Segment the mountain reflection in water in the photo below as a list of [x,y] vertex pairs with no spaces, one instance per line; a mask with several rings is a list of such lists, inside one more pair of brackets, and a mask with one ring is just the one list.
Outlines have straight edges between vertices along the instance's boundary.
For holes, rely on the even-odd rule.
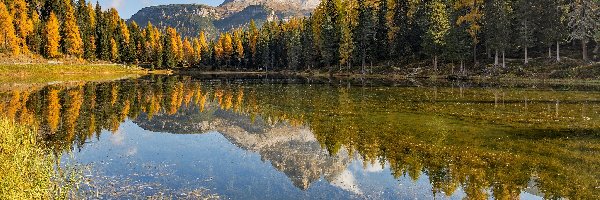
[[[164,191],[178,195],[180,191],[202,187],[225,198],[370,198],[381,199],[441,197],[482,199],[547,198],[598,199],[600,192],[600,133],[600,94],[596,88],[549,88],[541,89],[481,86],[471,84],[445,83],[446,88],[433,84],[398,86],[339,84],[280,83],[276,81],[251,82],[235,79],[196,80],[190,77],[158,76],[114,82],[53,85],[38,89],[18,89],[0,92],[0,113],[19,122],[36,125],[48,143],[48,147],[58,154],[74,151],[75,160],[84,164],[91,163],[94,175],[104,174],[106,180],[123,178],[123,185],[144,182],[146,186],[131,189],[130,193],[142,193],[148,197]],[[117,194],[107,192],[102,194],[107,197]],[[157,181],[157,188],[147,185]]]

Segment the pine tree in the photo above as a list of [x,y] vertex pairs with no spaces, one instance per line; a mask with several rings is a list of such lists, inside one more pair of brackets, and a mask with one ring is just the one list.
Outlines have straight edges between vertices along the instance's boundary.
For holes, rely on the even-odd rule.
[[13,7],[14,25],[18,40],[17,42],[19,47],[24,53],[28,53],[29,51],[27,44],[27,39],[34,29],[33,22],[28,14],[29,11],[25,0],[13,0]]
[[86,4],[84,0],[80,0],[78,4],[78,22],[80,29],[83,42],[83,47],[84,51],[83,58],[90,60],[94,60],[96,56],[95,51],[96,53],[96,38],[95,29],[97,25],[96,12],[95,12],[91,3]]
[[409,47],[411,42],[408,36],[410,31],[408,15],[409,8],[408,5],[408,1],[402,0],[390,0],[390,10],[387,17],[391,19],[388,21],[389,33],[388,37],[391,43],[391,51],[392,57],[400,57],[407,56],[410,51]]
[[433,56],[433,60],[434,70],[437,70],[438,66],[438,55],[442,53],[444,49],[446,42],[446,38],[450,28],[450,24],[446,6],[442,0],[434,0],[429,3],[428,8],[429,15],[428,20],[428,29],[426,33],[426,40],[425,44],[428,53]]
[[97,26],[95,27],[96,49],[96,57],[102,60],[110,60],[111,55],[110,50],[111,52],[111,45],[110,40],[112,37],[112,30],[109,30],[108,23],[107,14],[104,13],[99,3],[97,2],[95,7],[95,11],[97,19]]
[[179,47],[177,45],[177,33],[175,29],[170,27],[168,27],[166,31],[166,33],[163,38],[163,49],[164,47],[163,56],[163,60],[164,64],[163,65],[168,68],[173,68],[176,66],[177,62],[177,52],[179,51]]
[[485,16],[484,20],[486,25],[484,28],[484,30],[486,41],[486,45],[491,48],[495,51],[495,61],[494,63],[497,67],[499,64],[499,53],[502,53],[503,57],[503,62],[502,66],[506,68],[505,59],[505,51],[508,47],[510,36],[511,17],[512,9],[511,5],[507,1],[501,0],[491,0],[486,2],[485,11]]
[[130,43],[132,54],[132,61],[136,63],[137,64],[143,61],[145,53],[145,49],[144,46],[145,42],[141,27],[134,21],[133,21],[129,24],[130,36]]
[[541,40],[548,48],[548,58],[552,58],[552,47],[556,44],[556,61],[560,63],[560,43],[564,41],[566,34],[565,24],[563,19],[564,13],[561,7],[563,0],[540,0],[535,2],[541,7],[542,14],[541,12],[540,16],[541,20],[540,25]]
[[518,0],[516,8],[516,19],[518,36],[517,38],[519,46],[524,50],[524,63],[526,66],[529,62],[529,56],[528,52],[529,48],[533,47],[533,46],[537,39],[534,34],[537,30],[538,26],[536,23],[537,21],[535,18],[537,13],[531,9],[536,7],[532,5],[534,1],[524,0]]
[[326,0],[321,3],[324,4],[323,17],[323,22],[321,26],[321,33],[320,37],[321,47],[321,52],[324,64],[331,72],[331,66],[336,65],[339,57],[339,50],[340,38],[341,32],[339,24],[339,16],[337,0]]
[[128,27],[125,23],[124,20],[120,20],[116,23],[118,24],[116,29],[115,30],[114,37],[116,41],[118,46],[119,56],[118,61],[126,63],[130,63],[133,62],[134,58],[134,47],[131,42],[131,34]]
[[[379,7],[377,11],[377,22],[375,36],[375,42],[378,47],[387,47],[389,43],[388,40],[389,30],[387,18],[388,12],[389,13],[387,0],[379,0]],[[387,48],[375,48],[375,54],[378,60],[387,60],[389,57],[389,52]]]
[[312,17],[308,17],[303,20],[303,24],[301,32],[301,40],[302,48],[301,52],[303,53],[302,58],[302,64],[307,70],[311,70],[317,63],[318,58],[320,54],[318,51],[317,45],[314,36],[317,35],[314,31]]
[[83,56],[83,42],[81,37],[79,28],[77,24],[77,20],[75,17],[75,12],[70,0],[64,1],[65,10],[65,14],[64,23],[62,31],[63,47],[65,53],[72,56],[79,57]]
[[248,45],[249,46],[247,50],[250,52],[246,54],[249,55],[250,59],[249,59],[252,66],[256,66],[257,62],[256,63],[257,55],[257,47],[259,36],[259,32],[257,28],[254,20],[251,20],[248,32],[249,32]]
[[341,9],[341,14],[342,18],[340,21],[341,30],[340,49],[340,72],[342,65],[346,65],[349,71],[352,64],[352,57],[354,52],[354,48],[353,37],[354,39],[353,31],[357,24],[358,18],[356,1],[352,0],[342,0],[342,7],[346,9]]
[[59,49],[60,45],[60,25],[58,20],[56,16],[53,12],[51,12],[46,22],[44,34],[45,36],[45,56],[49,58],[56,58],[61,55]]
[[569,22],[568,24],[571,29],[570,38],[575,39],[580,41],[582,46],[582,54],[583,60],[587,61],[589,60],[588,53],[587,45],[590,39],[594,37],[595,33],[598,29],[600,16],[600,2],[593,0],[572,0],[569,4],[569,10],[568,14]]
[[1,40],[0,48],[0,52],[7,51],[12,54],[17,56],[20,52],[18,41],[13,24],[13,18],[10,14],[5,4],[0,1],[0,42]]
[[358,55],[357,57],[360,61],[362,69],[361,68],[362,73],[366,73],[365,68],[367,60],[371,59],[371,54],[374,49],[374,41],[375,31],[374,29],[375,23],[373,19],[372,8],[368,7],[363,1],[359,1],[358,10],[358,17],[359,21],[354,33],[355,39],[356,48]]

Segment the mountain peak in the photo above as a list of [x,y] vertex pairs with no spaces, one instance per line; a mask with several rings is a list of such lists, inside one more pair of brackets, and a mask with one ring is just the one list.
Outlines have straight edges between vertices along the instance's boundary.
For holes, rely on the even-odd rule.
[[320,2],[320,0],[225,0],[219,7],[225,8],[225,9],[233,11],[239,11],[251,5],[264,5],[278,12],[309,12],[316,8]]

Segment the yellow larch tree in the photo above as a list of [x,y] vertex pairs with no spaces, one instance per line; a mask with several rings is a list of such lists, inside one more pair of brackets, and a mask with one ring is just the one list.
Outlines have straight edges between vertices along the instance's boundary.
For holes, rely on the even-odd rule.
[[240,31],[236,31],[234,34],[235,51],[235,55],[238,63],[241,63],[244,58],[244,49],[242,39],[242,34],[241,29]]
[[194,57],[195,53],[194,48],[193,48],[191,43],[187,37],[182,44],[183,54],[183,58],[184,60],[187,64],[187,66],[190,66],[194,64]]
[[219,41],[216,42],[214,46],[215,57],[217,61],[222,61],[224,60],[224,56],[223,41],[225,37],[224,34],[221,34],[220,38],[219,36]]
[[230,63],[230,61],[233,54],[233,42],[232,37],[230,33],[226,33],[224,36],[224,39],[222,40],[223,54],[225,60],[226,60],[228,66]]
[[193,58],[194,56],[194,61],[196,65],[200,63],[202,59],[202,50],[203,50],[200,44],[200,40],[198,38],[194,38],[192,42],[193,47],[194,51],[194,53]]
[[63,47],[66,54],[77,57],[81,57],[83,54],[83,43],[78,25],[77,26],[77,21],[75,17],[74,10],[70,0],[66,0],[68,1],[64,1],[65,12],[63,30],[63,42],[64,46]]
[[0,0],[0,40],[1,44],[0,45],[0,52],[4,51],[8,51],[14,55],[20,54],[20,49],[19,49],[14,27],[13,24],[13,18],[10,14],[5,4]]
[[56,16],[53,12],[51,12],[47,22],[46,21],[44,32],[45,46],[44,48],[46,57],[51,58],[56,58],[61,55],[60,54],[59,50],[60,40],[60,35],[59,31],[60,27],[59,22]]
[[16,0],[12,2],[14,6],[12,11],[14,18],[14,25],[17,36],[17,43],[20,48],[24,53],[28,53],[29,51],[27,44],[27,37],[33,32],[34,28],[32,18],[29,17],[28,12],[27,3],[23,0]]
[[206,38],[205,33],[203,30],[202,32],[200,32],[198,40],[199,40],[199,44],[200,50],[201,51],[197,52],[201,54],[200,58],[199,62],[200,61],[204,58],[202,57],[210,57],[209,52],[209,45]]

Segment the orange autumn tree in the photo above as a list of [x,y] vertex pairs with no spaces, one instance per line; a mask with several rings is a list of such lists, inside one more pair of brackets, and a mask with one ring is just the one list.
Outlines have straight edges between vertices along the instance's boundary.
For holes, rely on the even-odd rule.
[[12,10],[14,18],[14,25],[17,36],[17,42],[19,47],[24,53],[28,53],[29,51],[27,44],[27,37],[33,32],[34,28],[33,22],[28,14],[28,10],[27,3],[23,0],[14,0],[13,3],[13,10]]
[[71,1],[64,1],[65,3],[64,8],[65,6],[65,11],[63,31],[64,46],[63,47],[66,54],[77,57],[81,57],[83,54],[83,42],[81,37],[79,28],[77,24],[77,21],[75,17],[74,10],[73,6],[71,5]]
[[53,12],[51,12],[47,22],[46,23],[44,30],[44,38],[46,42],[44,48],[45,52],[45,56],[49,58],[56,58],[60,56],[59,48],[60,40],[60,35],[59,31],[60,27],[59,22],[56,16]]
[[8,51],[14,55],[20,54],[20,49],[18,48],[17,39],[14,28],[13,23],[13,18],[10,14],[5,4],[0,0],[0,52]]

